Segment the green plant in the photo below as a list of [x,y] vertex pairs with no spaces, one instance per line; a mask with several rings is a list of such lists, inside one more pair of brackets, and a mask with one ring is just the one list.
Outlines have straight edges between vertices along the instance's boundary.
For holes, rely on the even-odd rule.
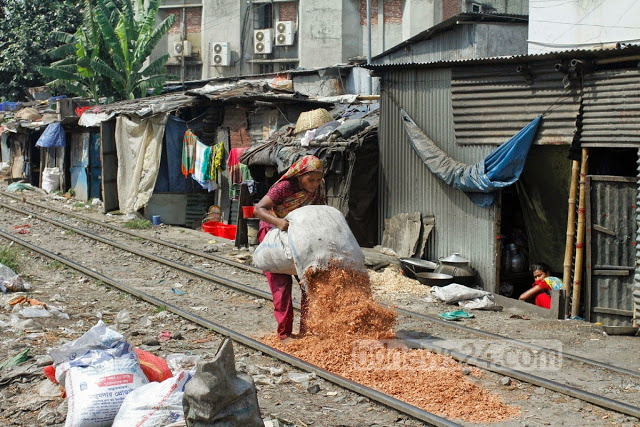
[[8,247],[0,247],[0,263],[8,267],[14,271],[14,272],[18,273],[20,268],[19,267],[18,252],[16,249]]
[[155,308],[155,312],[156,314],[167,310],[167,307],[164,305],[160,305]]
[[75,202],[73,205],[73,207],[74,209],[85,208],[89,206],[90,206],[90,204],[83,202]]
[[109,101],[145,97],[150,89],[155,94],[160,92],[167,78],[165,66],[169,57],[168,53],[148,62],[152,52],[161,39],[166,35],[175,21],[175,15],[170,15],[156,26],[156,20],[161,0],[136,1],[130,0],[115,1],[111,0],[95,0],[95,4],[90,0],[85,0],[85,11],[83,25],[75,34],[63,34],[58,37],[65,44],[50,52],[51,58],[63,58],[51,64],[51,67],[41,67],[37,69],[44,76],[55,79],[48,84],[64,86],[82,96],[90,96],[97,102],[100,96],[106,96]]
[[144,219],[134,219],[136,220],[131,220],[127,222],[123,225],[125,228],[132,229],[149,229],[152,227],[152,223],[148,220]]
[[64,264],[56,260],[53,261],[47,265],[47,268],[53,269],[57,269],[64,268],[65,266]]

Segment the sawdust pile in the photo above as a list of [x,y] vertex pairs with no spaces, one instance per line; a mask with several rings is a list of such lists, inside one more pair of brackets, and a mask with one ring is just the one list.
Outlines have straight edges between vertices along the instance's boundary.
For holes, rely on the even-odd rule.
[[395,293],[405,293],[420,296],[428,296],[431,288],[432,287],[421,284],[419,281],[406,277],[398,267],[390,266],[380,272],[370,271],[370,280],[373,291],[376,295]]
[[373,300],[367,272],[341,269],[330,266],[326,269],[309,271],[306,275],[307,290],[309,297],[309,308],[307,325],[314,334],[319,336],[364,337],[371,339],[387,339],[393,337],[393,327],[396,321],[396,315],[394,311],[382,307]]
[[[306,276],[310,303],[307,323],[310,331],[305,336],[282,343],[275,335],[263,338],[263,342],[332,372],[440,416],[475,423],[486,423],[502,421],[517,416],[520,410],[503,404],[498,397],[474,384],[462,372],[462,367],[452,358],[432,353],[426,350],[409,348],[402,342],[396,339],[393,330],[396,320],[395,311],[380,306],[373,300],[369,278],[366,272],[348,271],[330,266],[325,270],[311,271]],[[480,371],[473,369],[471,375],[479,375]]]

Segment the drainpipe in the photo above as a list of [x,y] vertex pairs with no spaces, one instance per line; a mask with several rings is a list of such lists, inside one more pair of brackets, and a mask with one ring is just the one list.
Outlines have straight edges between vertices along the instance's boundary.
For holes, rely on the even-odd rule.
[[[371,65],[372,50],[371,46],[372,44],[371,33],[372,35],[371,22],[371,0],[367,0],[367,5],[366,3],[367,11],[367,35],[368,33],[367,40],[367,65]],[[368,88],[367,93],[368,95],[372,95],[372,88],[373,90],[372,78],[369,72],[369,74],[367,84]]]
[[181,57],[181,83],[184,87],[185,75],[185,63],[184,46],[184,42],[187,38],[186,19],[186,9],[187,8],[183,7],[181,17],[181,42],[183,45],[183,49]]

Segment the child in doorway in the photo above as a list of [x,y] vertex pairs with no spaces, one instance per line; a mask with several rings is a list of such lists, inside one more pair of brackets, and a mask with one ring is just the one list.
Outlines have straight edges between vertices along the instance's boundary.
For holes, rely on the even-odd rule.
[[531,288],[519,296],[519,300],[527,301],[535,297],[535,305],[549,309],[551,306],[551,298],[550,294],[551,290],[558,290],[563,288],[562,281],[556,277],[551,276],[550,267],[544,263],[534,264],[532,268],[534,280],[534,282]]

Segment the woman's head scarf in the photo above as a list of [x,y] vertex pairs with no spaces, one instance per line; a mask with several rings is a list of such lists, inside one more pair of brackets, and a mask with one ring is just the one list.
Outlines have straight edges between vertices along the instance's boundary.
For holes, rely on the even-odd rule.
[[277,182],[294,177],[303,175],[310,172],[324,172],[324,166],[321,160],[315,156],[312,155],[308,155],[301,158],[292,165],[291,165],[287,171]]
[[[300,207],[315,204],[326,204],[324,180],[314,193],[310,193],[301,188],[295,193],[289,197],[282,203],[273,207],[273,210],[277,217],[283,218],[290,212]],[[279,182],[288,179],[298,177],[310,172],[324,172],[324,166],[321,160],[311,154],[303,157],[293,164],[287,171],[278,181]]]

